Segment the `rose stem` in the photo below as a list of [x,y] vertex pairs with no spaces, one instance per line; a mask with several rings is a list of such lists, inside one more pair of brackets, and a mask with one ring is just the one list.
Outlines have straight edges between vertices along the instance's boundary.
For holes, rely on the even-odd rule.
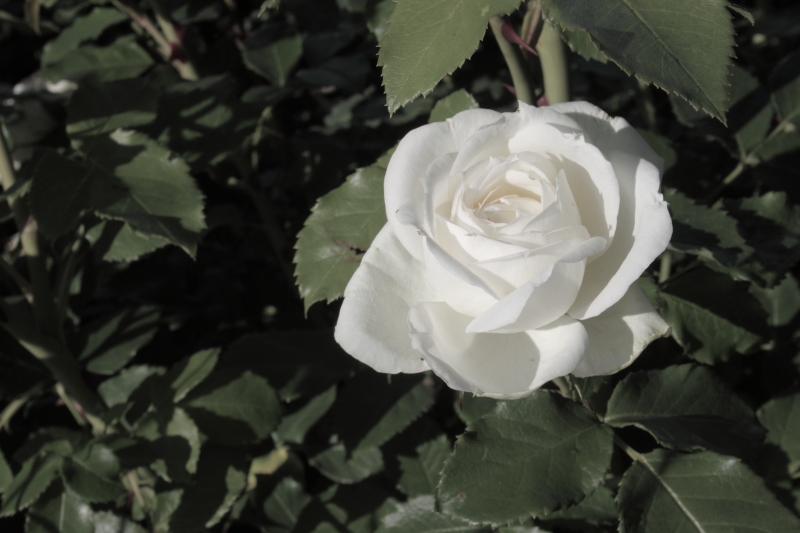
[[503,19],[499,16],[495,16],[490,18],[489,24],[497,41],[510,72],[516,93],[517,99],[525,103],[533,105],[535,100],[528,74],[521,51],[515,46],[510,43],[503,37],[502,32]]
[[544,83],[544,94],[547,99],[548,105],[570,101],[568,64],[564,45],[558,31],[547,21],[542,20],[542,31],[536,46],[541,66]]

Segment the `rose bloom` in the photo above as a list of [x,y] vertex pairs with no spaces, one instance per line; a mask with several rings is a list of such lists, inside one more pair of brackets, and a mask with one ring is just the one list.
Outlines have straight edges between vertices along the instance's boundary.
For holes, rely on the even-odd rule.
[[572,102],[538,108],[521,103],[518,112],[504,113],[481,109],[463,111],[445,122],[429,124],[409,132],[399,144],[387,168],[384,189],[388,222],[379,233],[346,288],[334,337],[346,352],[380,372],[411,373],[432,370],[454,389],[497,398],[523,397],[555,378],[571,374],[580,377],[611,374],[631,364],[649,343],[670,330],[635,282],[649,265],[665,250],[672,233],[671,219],[659,188],[663,161],[623,118],[613,118],[587,102]]

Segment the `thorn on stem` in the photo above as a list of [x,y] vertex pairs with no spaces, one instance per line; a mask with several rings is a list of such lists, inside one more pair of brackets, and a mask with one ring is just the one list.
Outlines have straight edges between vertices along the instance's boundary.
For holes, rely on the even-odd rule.
[[502,36],[510,43],[517,45],[534,55],[538,55],[536,51],[524,40],[518,35],[511,24],[504,20],[501,29]]

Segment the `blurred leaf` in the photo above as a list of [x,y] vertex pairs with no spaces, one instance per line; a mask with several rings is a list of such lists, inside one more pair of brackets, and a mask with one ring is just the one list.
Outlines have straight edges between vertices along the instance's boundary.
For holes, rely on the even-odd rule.
[[222,369],[216,371],[207,379],[193,390],[189,396],[182,401],[181,405],[197,424],[201,431],[211,438],[225,444],[237,445],[260,441],[266,438],[279,422],[281,406],[278,396],[265,379],[249,371],[241,372],[231,369]]
[[753,15],[747,10],[737,5],[733,4],[728,4],[728,8],[740,15],[748,21],[751,25],[755,25],[755,19]]
[[59,455],[42,452],[26,460],[23,464],[21,469],[14,477],[3,493],[2,504],[0,508],[0,517],[10,516],[21,510],[30,506],[40,497],[56,477],[63,459]]
[[702,452],[688,455],[664,450],[657,450],[641,457],[623,476],[617,500],[621,513],[620,531],[634,533],[660,533],[679,531],[743,531],[779,533],[798,531],[800,521],[778,502],[760,479],[735,458],[721,456],[711,452]]
[[769,103],[769,94],[765,87],[761,86],[757,79],[740,66],[733,64],[731,68],[730,108],[729,115],[730,126],[738,146],[740,157],[744,158],[754,147],[766,137],[772,122],[773,112]]
[[118,480],[113,480],[106,479],[98,475],[87,469],[75,461],[65,457],[61,466],[61,475],[64,482],[65,486],[85,500],[89,502],[106,502],[113,501],[122,496],[126,495],[127,491]]
[[96,39],[109,27],[129,19],[121,10],[114,8],[97,7],[86,15],[76,18],[72,24],[60,32],[58,36],[46,43],[43,48],[41,63],[46,66],[56,62],[63,58],[83,42]]
[[404,503],[397,505],[396,510],[384,517],[381,524],[376,533],[438,533],[442,532],[465,533],[487,533],[493,529],[484,526],[476,525],[439,513],[434,510],[434,497],[430,495],[423,495],[410,499]]
[[249,335],[240,338],[228,348],[221,360],[221,367],[249,370],[267,379],[278,392],[282,400],[290,402],[302,397],[314,396],[324,391],[334,384],[351,374],[355,366],[354,359],[342,351],[329,332],[284,331]]
[[84,45],[69,52],[56,62],[44,66],[39,73],[43,78],[54,82],[64,79],[85,82],[103,82],[135,77],[142,73],[153,65],[153,58],[138,44],[133,36],[127,36],[118,39],[108,46],[100,47],[93,45]]
[[328,478],[337,483],[350,484],[361,481],[383,470],[384,464],[380,448],[370,448],[354,454],[349,458],[346,450],[343,444],[337,444],[310,458],[308,462]]
[[496,408],[498,401],[492,398],[476,396],[472,394],[464,394],[459,401],[456,402],[456,412],[463,422],[467,424],[471,424],[492,411]]
[[766,329],[766,314],[756,300],[748,292],[747,283],[734,281],[728,276],[714,272],[704,267],[699,267],[672,278],[660,290],[645,279],[639,282],[656,308],[671,327],[673,337],[691,357],[701,363],[712,364],[729,359],[732,352],[746,354],[758,346]]
[[174,395],[169,400],[173,402],[179,402],[192,390],[207,378],[212,372],[219,359],[220,348],[211,348],[196,353],[176,363],[166,376],[166,380],[170,382]]
[[607,63],[608,59],[604,53],[600,51],[596,45],[592,41],[591,37],[587,31],[566,31],[559,28],[562,39],[567,43],[571,50],[587,60],[596,60],[603,64]]
[[51,239],[55,238],[74,229],[78,222],[83,211],[92,207],[92,188],[97,175],[82,164],[75,163],[54,152],[48,151],[35,168],[30,195],[31,209],[39,227],[44,235]]
[[390,114],[419,96],[427,95],[444,76],[452,73],[475,52],[485,32],[489,18],[495,15],[509,14],[519,6],[521,0],[494,0],[484,3],[467,2],[463,0],[443,0],[433,4],[425,0],[399,0],[391,16],[388,28],[380,43],[378,66],[383,67],[382,74]]
[[106,136],[120,128],[130,128],[150,123],[156,118],[158,93],[154,86],[145,79],[133,78],[103,83],[82,83],[71,97],[69,103],[66,130],[71,139],[73,148],[87,152],[91,151],[93,138],[99,136]]
[[795,51],[782,59],[770,76],[768,83],[775,108],[782,122],[790,121],[800,126],[800,51]]
[[264,514],[272,521],[288,528],[293,527],[297,522],[299,516],[303,509],[312,499],[303,489],[299,483],[290,477],[287,477],[281,480],[263,504]]
[[105,402],[110,407],[126,403],[134,391],[150,376],[160,376],[167,372],[163,367],[152,367],[145,365],[138,365],[122,369],[119,374],[108,379],[99,385],[98,392]]
[[398,482],[398,488],[410,498],[423,495],[435,495],[445,462],[451,453],[450,443],[446,435],[441,435],[435,439],[425,443],[416,448],[416,457],[398,457],[402,474]]
[[361,257],[387,220],[383,195],[383,182],[387,164],[378,163],[358,170],[349,176],[344,184],[319,199],[298,235],[294,260],[297,283],[307,311],[315,302],[324,300],[329,303],[340,297],[359,264]]
[[693,0],[676,0],[665,6],[660,0],[603,0],[577,3],[570,0],[544,0],[542,4],[547,17],[566,30],[574,31],[585,30],[600,50],[627,73],[635,75],[646,83],[652,83],[668,92],[674,92],[724,123],[728,97],[726,93],[729,59],[733,54],[733,26],[726,2],[697,2]]
[[124,310],[101,323],[95,323],[86,328],[87,334],[86,343],[79,357],[80,360],[89,360],[86,366],[87,370],[97,374],[106,375],[114,374],[127,364],[136,354],[138,350],[150,342],[158,329],[159,314],[154,308],[148,307]]
[[264,46],[256,48],[247,47],[243,50],[242,54],[245,65],[251,70],[262,76],[277,86],[284,86],[288,79],[289,74],[302,56],[303,48],[303,38],[299,35],[293,35]]
[[312,398],[304,405],[290,414],[286,414],[283,416],[280,424],[276,431],[280,438],[286,441],[301,444],[310,428],[314,426],[331,408],[336,398],[336,387],[331,387],[326,391]]
[[531,516],[541,516],[580,502],[600,485],[610,465],[612,449],[612,431],[587,410],[571,401],[546,391],[539,391],[524,399],[499,402],[495,410],[468,426],[467,432],[457,439],[454,453],[445,465],[438,496],[442,511],[450,516],[476,522],[497,524]]
[[0,493],[4,492],[5,490],[10,484],[14,476],[12,471],[5,458],[0,450]]
[[169,532],[174,533],[192,533],[212,527],[222,519],[246,486],[248,465],[246,459],[240,450],[210,445],[206,445],[201,453],[194,482],[186,488],[179,505],[169,518]]
[[609,402],[604,422],[616,427],[634,425],[651,433],[659,443],[668,448],[687,451],[710,450],[728,454],[741,455],[753,451],[763,441],[763,430],[755,424],[755,417],[751,409],[731,391],[709,369],[689,364],[668,367],[664,369],[630,374],[618,384]]
[[[50,487],[30,510],[27,515],[25,533],[102,533],[95,530],[94,514],[90,505],[77,494],[67,489],[60,483],[54,483]],[[122,531],[116,531],[113,533],[129,533]]]
[[800,471],[800,413],[800,392],[789,395],[773,398],[760,407],[757,413],[759,421],[767,430],[766,442],[777,446],[786,453],[790,461],[789,468],[790,473]]
[[368,12],[367,27],[375,36],[379,44],[388,28],[388,22],[394,10],[395,4],[394,0],[379,0],[376,2],[368,2]]
[[459,112],[471,109],[475,109],[479,107],[474,98],[465,89],[459,89],[442,99],[436,102],[430,114],[428,123],[442,122],[454,116]]
[[100,220],[98,224],[91,227],[86,233],[85,237],[92,245],[94,250],[104,261],[117,262],[131,262],[145,255],[171,243],[167,240],[153,235],[146,236],[136,233],[129,224],[114,220]]
[[[433,382],[423,374],[402,374],[394,375],[388,384],[385,375],[365,370],[346,382],[337,395],[337,400],[328,419],[332,425],[331,430],[337,434],[348,450],[353,454],[382,445],[405,428],[433,406],[434,398]],[[358,411],[358,417],[352,416]],[[371,400],[365,402],[365,397]]]
[[110,512],[96,512],[94,515],[94,533],[146,533],[145,529],[139,525],[122,516],[117,515]]
[[127,190],[95,210],[101,216],[126,222],[138,232],[166,239],[182,248],[194,257],[201,230],[205,229],[203,209],[203,197],[184,162],[172,156],[170,152],[142,134],[130,131],[118,130],[102,142],[96,141],[90,157],[107,173],[116,177],[124,184]]
[[800,310],[800,285],[797,280],[791,273],[787,273],[780,283],[770,288],[764,288],[760,287],[755,284],[751,284],[750,289],[751,294],[760,302],[769,315],[769,326],[779,327],[788,325]]

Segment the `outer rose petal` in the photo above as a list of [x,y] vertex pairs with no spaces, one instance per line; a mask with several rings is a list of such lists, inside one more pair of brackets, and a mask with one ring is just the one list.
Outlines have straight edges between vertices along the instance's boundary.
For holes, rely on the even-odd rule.
[[571,373],[580,363],[587,349],[588,336],[581,323],[565,316],[543,328],[519,333],[501,334],[466,334],[465,329],[471,318],[456,312],[445,303],[423,302],[414,307],[409,314],[412,344],[422,353],[432,370],[454,389],[497,398],[519,398],[529,394],[550,380]]
[[598,316],[581,322],[585,327],[589,337],[588,349],[585,357],[573,374],[578,377],[612,374],[629,366],[639,355],[650,342],[669,333],[669,326],[653,308],[638,285],[634,283],[620,301]]
[[611,117],[599,108],[588,102],[580,101],[578,102],[568,102],[551,105],[550,108],[567,115],[578,123],[583,128],[592,144],[598,147],[603,153],[613,150],[622,150],[637,154],[652,163],[658,168],[659,172],[663,172],[663,161],[641,136],[623,117]]
[[388,221],[396,235],[406,249],[417,259],[422,259],[422,241],[415,228],[403,224],[397,220],[396,213],[403,205],[409,203],[423,206],[423,187],[420,180],[425,177],[430,164],[442,155],[459,151],[470,135],[483,126],[499,120],[502,114],[490,110],[476,109],[462,112],[447,121],[425,125],[410,132],[401,140],[389,163],[384,182],[384,194]]
[[346,352],[380,372],[393,373],[413,373],[427,370],[428,366],[412,347],[409,337],[407,318],[409,309],[421,301],[438,300],[435,290],[422,262],[417,260],[409,254],[392,232],[392,228],[388,224],[383,227],[362,259],[361,264],[346,287],[344,297],[334,335],[336,340]]
[[647,266],[666,249],[672,234],[672,224],[666,203],[658,191],[660,183],[660,173],[654,165],[637,155],[615,150],[607,154],[619,178],[621,202],[617,230],[613,241],[602,256],[587,265],[582,286],[574,304],[568,313],[571,317],[581,320],[597,316],[620,300],[627,290],[640,276]]

